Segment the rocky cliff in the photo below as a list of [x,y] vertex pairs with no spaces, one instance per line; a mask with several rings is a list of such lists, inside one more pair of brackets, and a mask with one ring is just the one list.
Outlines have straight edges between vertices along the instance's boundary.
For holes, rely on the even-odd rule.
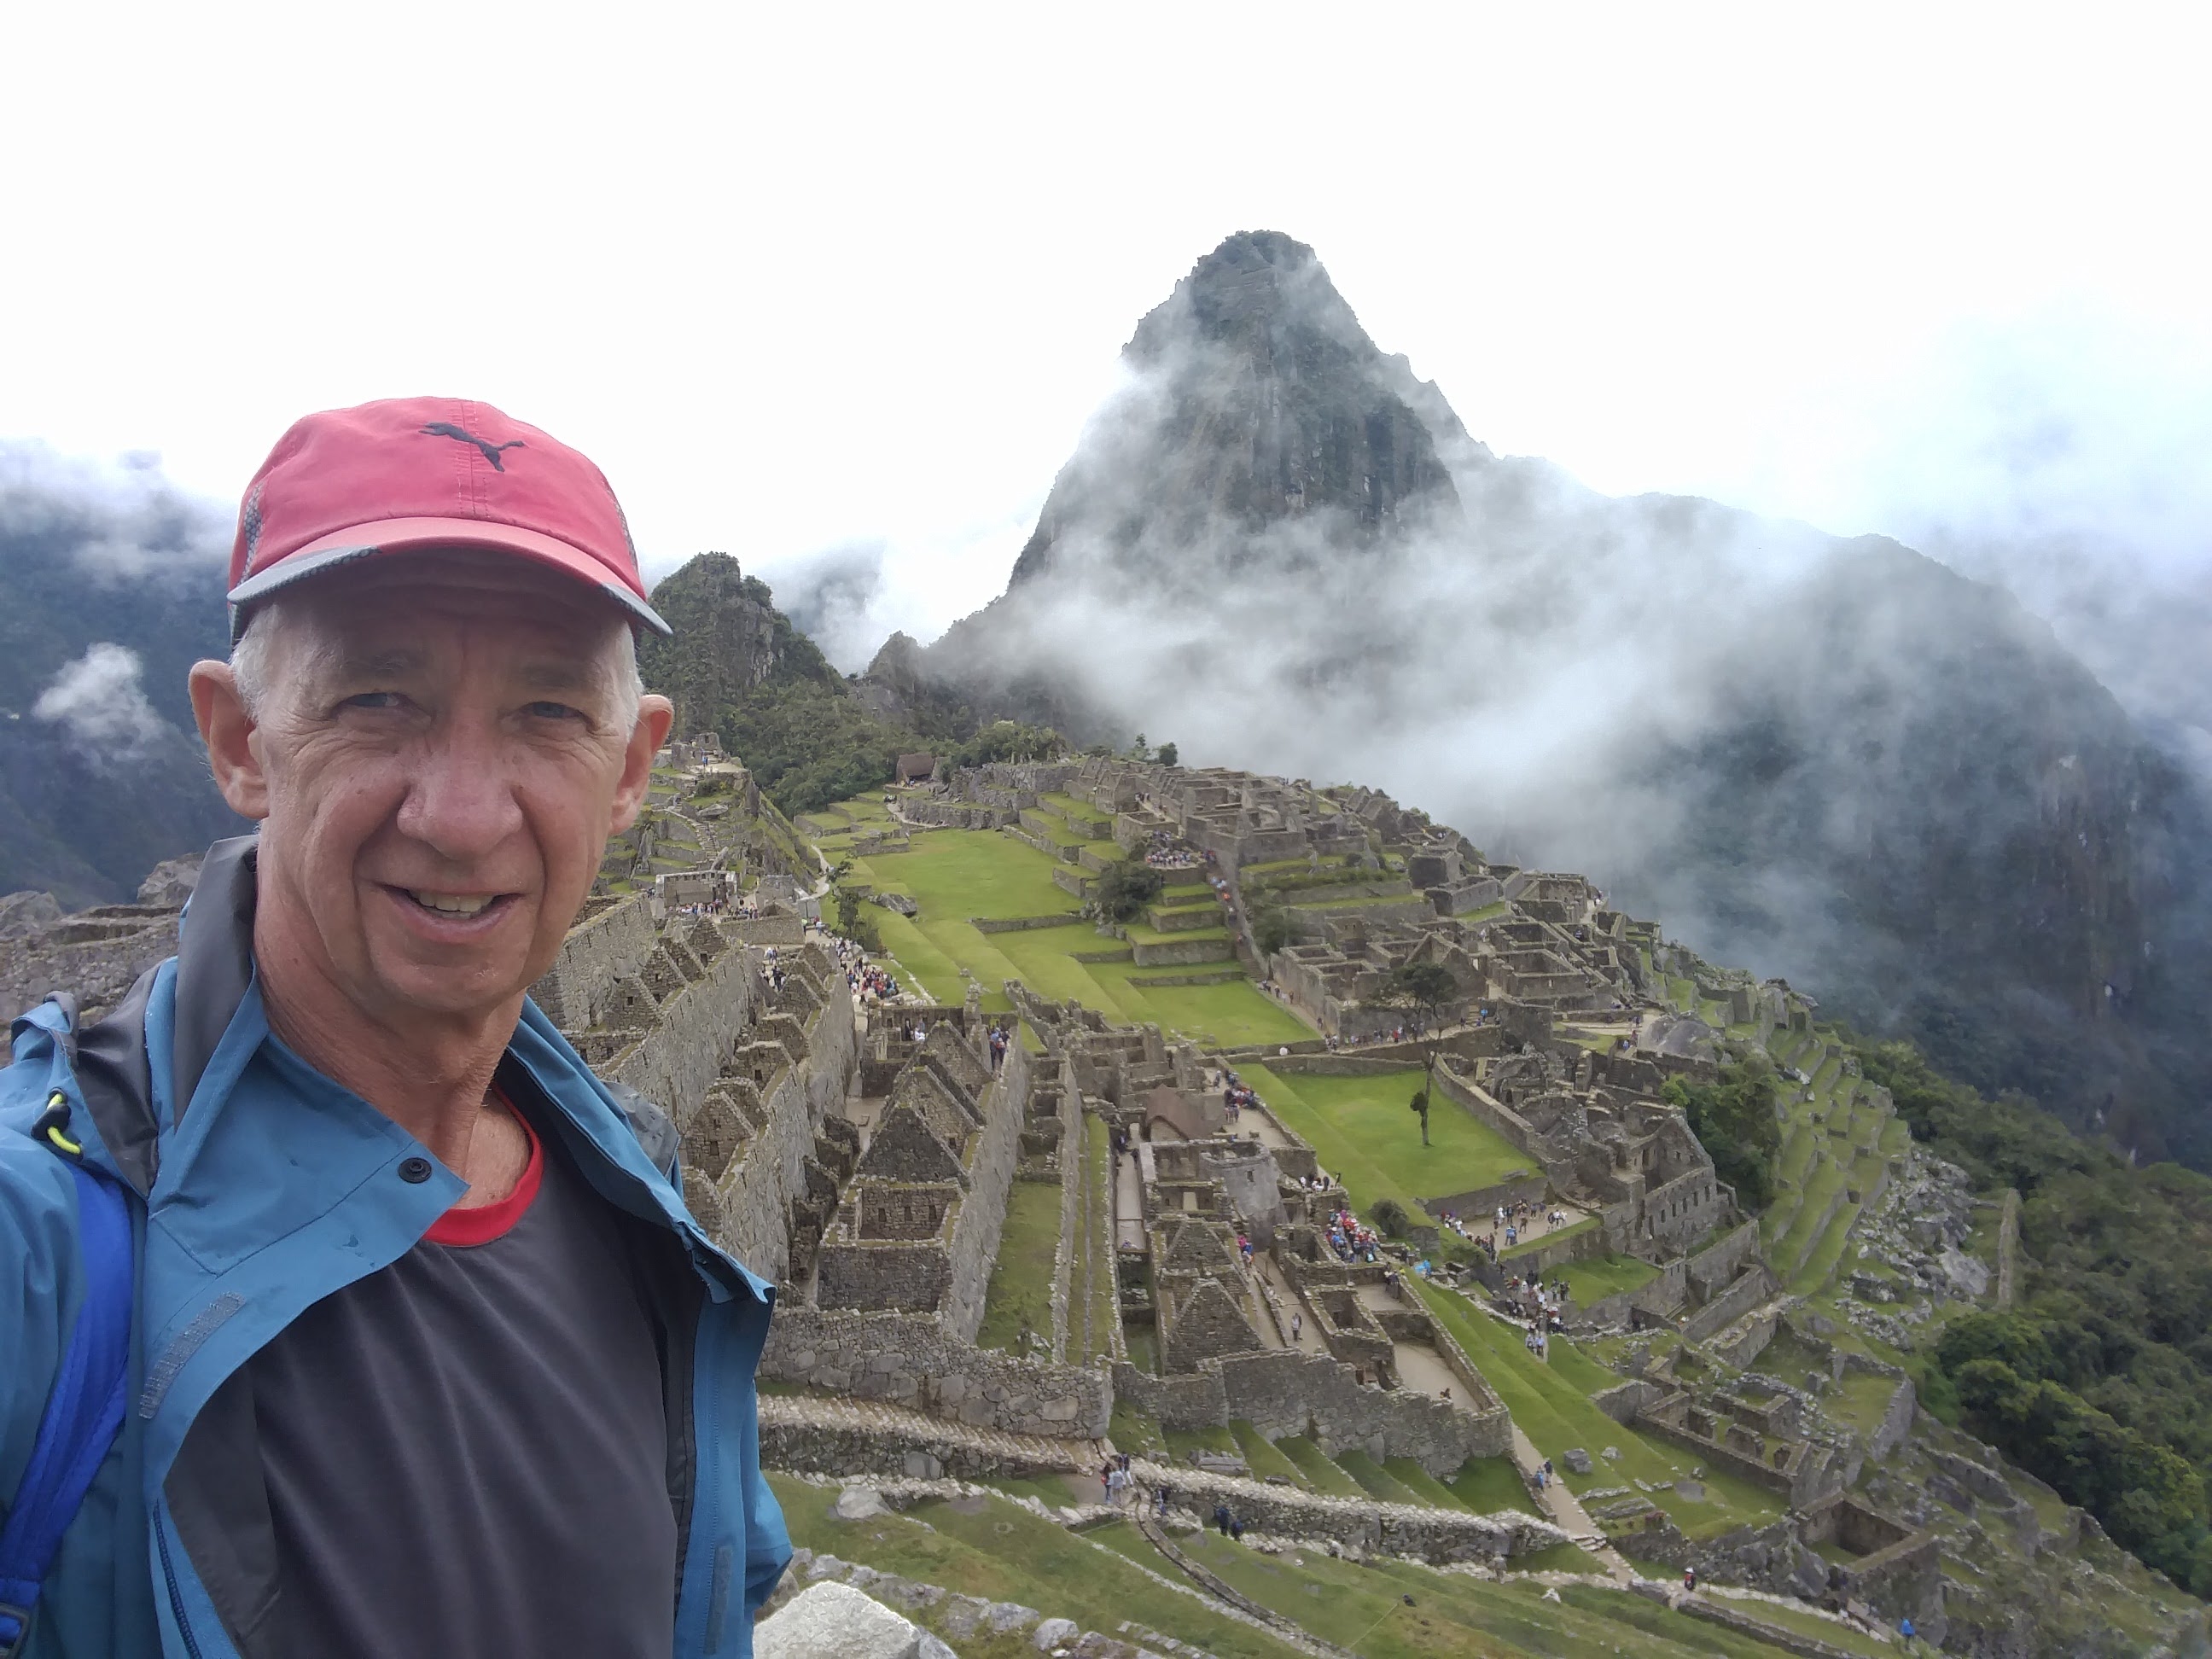
[[728,752],[742,758],[777,805],[790,813],[808,811],[886,780],[906,734],[870,712],[815,645],[775,606],[772,590],[725,552],[700,553],[653,588],[653,602],[674,630],[672,638],[647,637],[640,643],[640,670],[647,689],[670,697],[676,705],[678,737],[714,732]]

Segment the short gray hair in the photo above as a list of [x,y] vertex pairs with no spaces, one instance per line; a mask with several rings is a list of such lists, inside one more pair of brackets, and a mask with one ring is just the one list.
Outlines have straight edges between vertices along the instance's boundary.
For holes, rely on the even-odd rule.
[[[258,725],[270,691],[269,666],[270,643],[277,630],[277,619],[287,609],[283,595],[274,595],[263,601],[247,618],[244,629],[232,648],[230,661],[234,684],[248,716]],[[620,659],[616,668],[614,729],[625,734],[635,730],[644,690],[638,670],[635,629],[626,626],[621,629]]]

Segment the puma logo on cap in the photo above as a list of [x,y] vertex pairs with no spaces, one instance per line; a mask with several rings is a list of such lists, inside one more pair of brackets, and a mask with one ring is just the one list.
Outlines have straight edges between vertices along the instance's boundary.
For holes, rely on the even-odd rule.
[[442,436],[475,445],[495,471],[505,471],[500,453],[506,449],[526,447],[523,440],[513,440],[496,446],[452,422],[438,422],[427,424],[419,429],[422,434]]

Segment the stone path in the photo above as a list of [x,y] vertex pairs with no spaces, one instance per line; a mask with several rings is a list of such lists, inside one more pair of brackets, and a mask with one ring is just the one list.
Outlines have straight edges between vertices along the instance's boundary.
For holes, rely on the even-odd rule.
[[[1563,1481],[1553,1478],[1534,1497],[1547,1516],[1578,1545],[1596,1558],[1617,1583],[1626,1584],[1637,1577],[1626,1560],[1618,1554]],[[1517,1423],[1512,1429],[1512,1453],[1516,1466],[1534,1491],[1534,1476],[1545,1460]]]
[[1115,1158],[1115,1223],[1116,1249],[1146,1249],[1146,1243],[1142,1224],[1141,1186],[1136,1158],[1133,1154]]

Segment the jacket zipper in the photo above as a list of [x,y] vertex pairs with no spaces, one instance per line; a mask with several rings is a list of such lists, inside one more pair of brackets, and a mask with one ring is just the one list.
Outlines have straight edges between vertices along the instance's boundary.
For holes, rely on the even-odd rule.
[[176,1574],[173,1565],[167,1529],[158,1513],[155,1518],[155,1536],[172,1612],[191,1659],[201,1659],[200,1650],[185,1613]]

